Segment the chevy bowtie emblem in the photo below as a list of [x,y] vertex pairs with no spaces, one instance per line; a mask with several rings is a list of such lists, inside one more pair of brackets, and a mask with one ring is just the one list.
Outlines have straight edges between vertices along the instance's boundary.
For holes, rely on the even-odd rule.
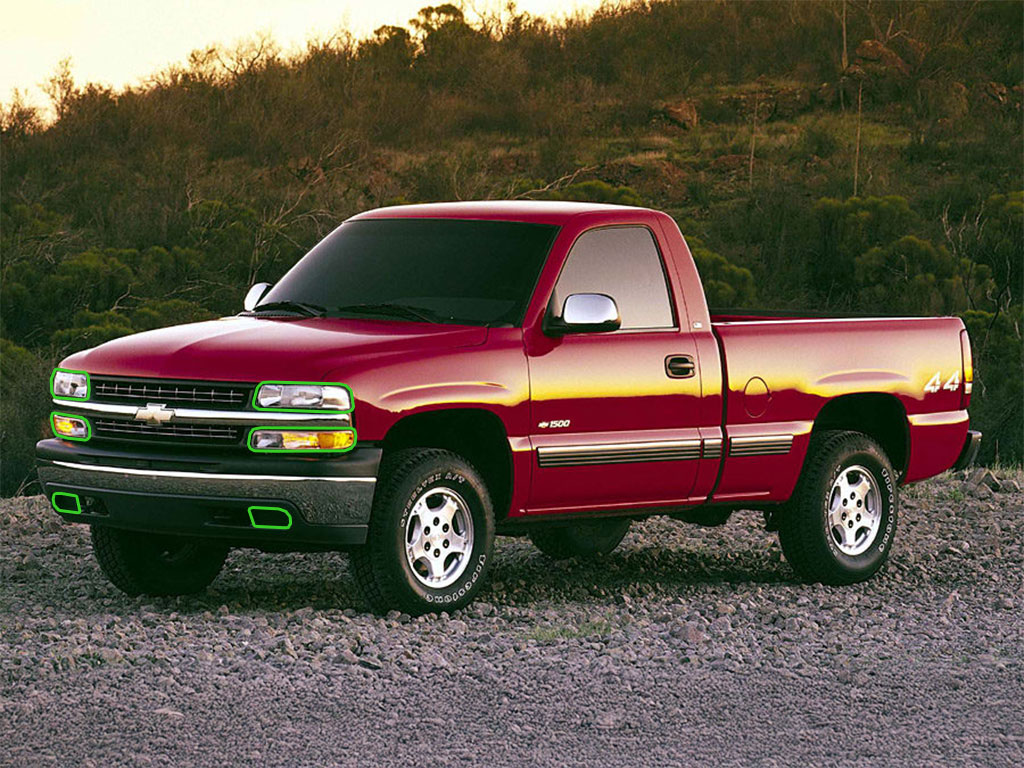
[[174,410],[164,408],[163,404],[147,404],[146,408],[141,408],[137,410],[134,418],[152,425],[159,425],[172,419],[175,413]]

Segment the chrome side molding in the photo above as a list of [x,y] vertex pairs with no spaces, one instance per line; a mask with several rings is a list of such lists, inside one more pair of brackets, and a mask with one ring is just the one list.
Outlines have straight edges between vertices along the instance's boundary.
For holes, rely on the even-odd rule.
[[699,458],[701,442],[698,438],[686,440],[597,444],[593,445],[544,447],[538,449],[538,465],[544,467],[576,466],[603,464],[690,460]]
[[[723,438],[705,438],[700,439],[562,446],[547,446],[536,449],[539,467],[589,466],[589,465],[706,459],[720,459],[723,454]],[[790,453],[794,435],[765,435],[729,438],[729,457],[780,455]]]
[[791,449],[794,437],[793,435],[761,435],[755,436],[733,437],[729,438],[729,457],[735,457],[777,455],[787,454]]

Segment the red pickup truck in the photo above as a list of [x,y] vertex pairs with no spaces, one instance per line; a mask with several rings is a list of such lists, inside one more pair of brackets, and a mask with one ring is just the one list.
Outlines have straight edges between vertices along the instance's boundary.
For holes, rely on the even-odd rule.
[[890,553],[897,524],[898,487],[971,462],[981,436],[967,428],[973,368],[967,334],[959,318],[815,319],[710,314],[694,261],[673,218],[651,209],[558,202],[476,202],[383,208],[352,217],[320,242],[274,286],[253,286],[238,316],[141,333],[69,356],[52,375],[53,437],[37,444],[40,480],[55,510],[68,520],[90,524],[98,563],[113,583],[129,594],[181,594],[202,590],[216,577],[232,545],[275,550],[350,549],[353,575],[372,607],[420,612],[461,607],[473,599],[491,565],[494,534],[527,534],[543,552],[555,558],[607,554],[623,539],[631,521],[660,513],[692,524],[719,525],[737,508],[764,510],[767,531],[778,531],[785,556],[800,577],[832,584],[853,583],[874,575]]

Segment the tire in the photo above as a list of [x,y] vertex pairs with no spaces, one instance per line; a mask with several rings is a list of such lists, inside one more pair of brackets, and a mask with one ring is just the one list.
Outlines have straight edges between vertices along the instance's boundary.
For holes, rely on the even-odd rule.
[[866,435],[856,432],[829,431],[812,436],[807,460],[792,500],[779,521],[779,539],[786,559],[803,580],[832,585],[845,585],[863,581],[874,575],[887,561],[896,534],[899,501],[895,473],[888,458],[878,443]]
[[202,591],[215,579],[221,570],[228,552],[226,547],[193,538],[144,533],[94,525],[91,530],[93,551],[102,571],[113,584],[128,595],[174,596],[194,594]]
[[539,527],[529,532],[530,539],[541,552],[556,560],[562,560],[574,557],[586,559],[608,554],[618,546],[628,531],[632,521],[628,518],[584,520],[564,525]]
[[471,464],[453,452],[439,449],[405,449],[385,458],[372,510],[367,543],[351,554],[352,571],[359,591],[374,611],[400,610],[415,616],[434,611],[452,611],[470,604],[486,577],[493,554],[494,524],[491,501],[483,479]]

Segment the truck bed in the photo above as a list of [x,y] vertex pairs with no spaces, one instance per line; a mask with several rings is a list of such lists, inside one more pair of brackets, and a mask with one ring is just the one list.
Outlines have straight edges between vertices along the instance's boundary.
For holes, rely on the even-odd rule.
[[744,456],[734,448],[726,458],[715,499],[739,498],[772,476],[768,498],[787,498],[796,482],[812,427],[827,402],[833,409],[854,398],[866,421],[872,419],[880,408],[899,407],[900,421],[907,424],[907,434],[894,439],[903,483],[941,472],[955,461],[969,423],[961,379],[961,321],[956,318],[818,318],[712,313],[712,328],[722,350],[725,401],[723,430],[732,443],[792,436],[792,451],[801,461],[774,461]]

